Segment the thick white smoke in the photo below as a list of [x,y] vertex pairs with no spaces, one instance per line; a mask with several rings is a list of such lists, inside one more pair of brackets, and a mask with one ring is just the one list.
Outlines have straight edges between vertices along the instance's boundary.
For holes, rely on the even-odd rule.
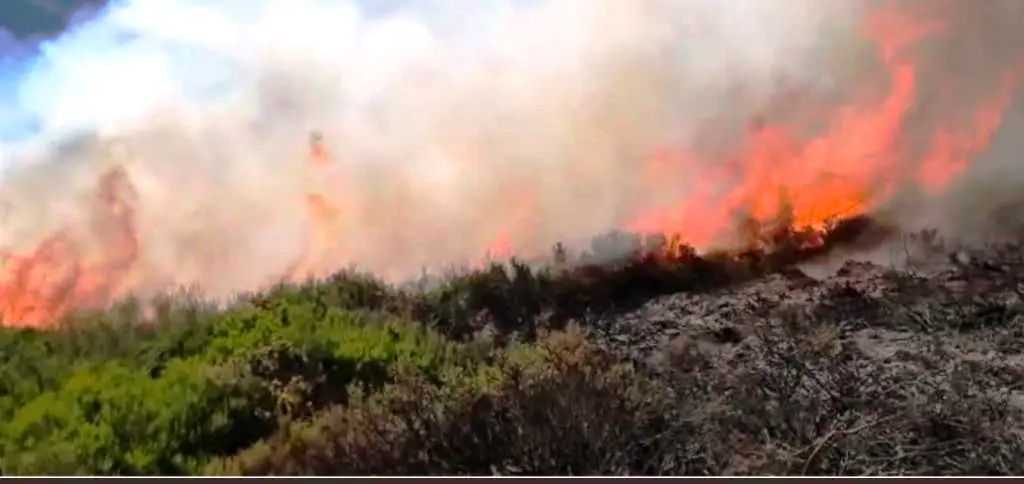
[[[665,144],[689,143],[695,127],[713,118],[744,116],[758,109],[781,81],[827,87],[829,72],[806,69],[838,51],[820,40],[831,36],[847,49],[857,42],[850,6],[801,0],[716,2],[710,0],[621,2],[616,0],[409,2],[371,11],[359,3],[340,1],[235,1],[141,0],[120,2],[43,47],[41,54],[21,75],[8,117],[38,126],[32,136],[10,139],[3,147],[3,199],[6,207],[2,243],[24,250],[58,227],[85,224],[81,200],[101,169],[123,161],[139,190],[139,227],[143,258],[137,269],[137,289],[196,283],[215,295],[274,281],[306,246],[307,139],[311,130],[322,132],[332,158],[331,189],[343,214],[333,259],[321,261],[324,270],[351,262],[396,278],[429,266],[477,259],[506,230],[517,250],[543,250],[556,241],[584,238],[622,223],[650,202],[680,193],[651,193],[635,182],[635,174],[652,149]],[[107,144],[117,138],[120,156]]]
[[[3,118],[38,127],[30,137],[4,133],[1,201],[5,208],[0,244],[13,250],[27,249],[57,228],[69,226],[88,234],[82,199],[102,169],[123,163],[139,191],[138,228],[142,251],[130,285],[141,293],[194,283],[216,296],[277,281],[309,245],[307,193],[316,176],[341,214],[328,255],[314,264],[322,272],[352,263],[396,279],[424,268],[479,259],[497,240],[517,251],[544,251],[558,240],[572,243],[626,222],[651,205],[682,197],[699,181],[700,173],[654,188],[639,175],[652,152],[664,147],[687,146],[713,151],[729,146],[750,116],[778,110],[779,93],[802,92],[822,98],[843,94],[879,63],[859,32],[862,3],[803,0],[528,0],[365,2],[334,0],[126,0],[44,46],[38,59],[6,77],[19,76]],[[309,174],[306,144],[313,130],[322,133],[333,164],[327,173]]]

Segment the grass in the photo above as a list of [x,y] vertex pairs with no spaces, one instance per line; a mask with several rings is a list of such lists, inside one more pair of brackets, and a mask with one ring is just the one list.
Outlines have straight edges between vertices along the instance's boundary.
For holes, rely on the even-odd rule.
[[[800,233],[777,237],[766,248],[737,255],[700,256],[672,241],[627,240],[633,247],[617,260],[592,252],[571,265],[560,248],[553,264],[536,269],[515,261],[452,277],[427,291],[400,290],[367,276],[344,271],[326,279],[247,295],[230,308],[218,309],[194,298],[168,298],[157,303],[153,318],[141,321],[137,304],[129,301],[104,313],[72,315],[51,331],[0,329],[0,473],[9,474],[182,475],[350,474],[593,475],[682,474],[1011,474],[1024,472],[1021,409],[1012,403],[1021,370],[993,359],[968,358],[947,342],[984,341],[1006,358],[1022,351],[1013,335],[1021,334],[1020,304],[999,296],[1024,281],[1024,264],[1016,264],[1013,250],[989,250],[1004,275],[994,279],[971,273],[987,267],[980,263],[962,271],[969,280],[999,280],[972,294],[921,294],[921,279],[909,274],[892,275],[896,289],[878,298],[853,288],[831,290],[814,307],[766,307],[744,335],[711,346],[681,336],[658,368],[627,357],[632,350],[594,336],[593,323],[634,309],[655,296],[684,292],[706,295],[765,277],[848,237],[839,227],[823,248],[805,249]],[[857,344],[865,329],[910,333],[916,341],[888,359],[872,356]]]

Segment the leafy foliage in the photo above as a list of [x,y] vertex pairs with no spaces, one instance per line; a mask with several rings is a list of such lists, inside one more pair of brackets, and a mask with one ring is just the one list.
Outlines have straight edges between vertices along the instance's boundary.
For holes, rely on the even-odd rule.
[[210,470],[230,474],[492,474],[624,474],[658,470],[667,454],[662,442],[649,439],[672,427],[671,393],[585,342],[581,332],[573,331],[543,337],[537,346],[512,348],[495,365],[452,374],[441,386],[410,377],[355,405],[332,407],[319,415],[311,422],[289,427],[231,459],[213,464]]
[[320,407],[346,401],[349,387],[380,387],[400,371],[413,371],[425,376],[438,375],[456,356],[451,345],[413,324],[402,324],[380,317],[283,301],[268,308],[238,308],[214,317],[180,323],[174,319],[159,323],[160,329],[121,332],[100,320],[68,332],[4,331],[3,398],[4,423],[0,424],[0,468],[5,473],[175,474],[190,472],[204,458],[231,453],[261,438],[289,420],[306,416]]

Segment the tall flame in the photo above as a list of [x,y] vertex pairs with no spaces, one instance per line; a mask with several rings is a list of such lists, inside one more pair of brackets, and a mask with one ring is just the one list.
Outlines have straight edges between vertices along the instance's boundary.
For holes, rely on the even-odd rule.
[[308,157],[309,171],[309,192],[306,197],[306,210],[308,222],[308,241],[300,256],[286,272],[285,280],[289,282],[298,282],[310,276],[323,276],[315,271],[322,267],[333,243],[339,238],[340,209],[330,200],[327,188],[330,184],[329,175],[330,158],[324,140],[318,132],[311,135]]
[[[823,230],[833,221],[869,212],[890,197],[904,176],[933,193],[941,192],[989,142],[1021,81],[1018,69],[1013,69],[1001,80],[996,93],[969,117],[970,124],[945,126],[933,136],[929,151],[923,156],[915,173],[901,174],[907,156],[899,138],[908,114],[915,102],[918,70],[909,53],[921,38],[943,31],[945,24],[898,10],[877,10],[864,26],[864,35],[875,42],[876,49],[889,74],[889,92],[873,102],[861,102],[845,105],[834,112],[819,135],[801,138],[792,127],[782,124],[770,125],[756,119],[732,163],[717,171],[707,171],[710,164],[691,153],[663,153],[653,156],[646,169],[649,178],[667,180],[689,177],[705,179],[707,183],[694,195],[667,207],[642,214],[627,225],[628,229],[648,233],[677,233],[698,246],[708,246],[731,230],[738,214],[748,215],[757,225],[785,224],[798,229]],[[729,187],[723,193],[711,190],[715,185]]]

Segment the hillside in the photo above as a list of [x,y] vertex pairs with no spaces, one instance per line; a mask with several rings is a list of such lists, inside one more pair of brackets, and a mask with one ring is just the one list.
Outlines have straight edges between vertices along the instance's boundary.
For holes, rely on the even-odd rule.
[[1020,219],[1024,117],[1024,0],[673,1],[569,1],[299,0],[283,1],[14,0],[0,6],[0,344],[0,475],[785,475],[1024,474],[1024,330],[1024,227]]
[[514,262],[451,278],[426,292],[400,291],[364,276],[342,272],[328,279],[247,296],[223,311],[184,293],[167,298],[150,311],[131,301],[102,314],[75,314],[47,331],[4,329],[0,334],[0,470],[5,474],[713,474],[1011,474],[1024,472],[1019,456],[1024,452],[1021,325],[1024,264],[1019,245],[994,246],[899,270],[849,261],[837,273],[813,278],[800,268],[823,250],[782,244],[763,252],[699,257],[684,248],[655,247],[617,263],[569,265],[561,258],[556,265],[535,270]]

